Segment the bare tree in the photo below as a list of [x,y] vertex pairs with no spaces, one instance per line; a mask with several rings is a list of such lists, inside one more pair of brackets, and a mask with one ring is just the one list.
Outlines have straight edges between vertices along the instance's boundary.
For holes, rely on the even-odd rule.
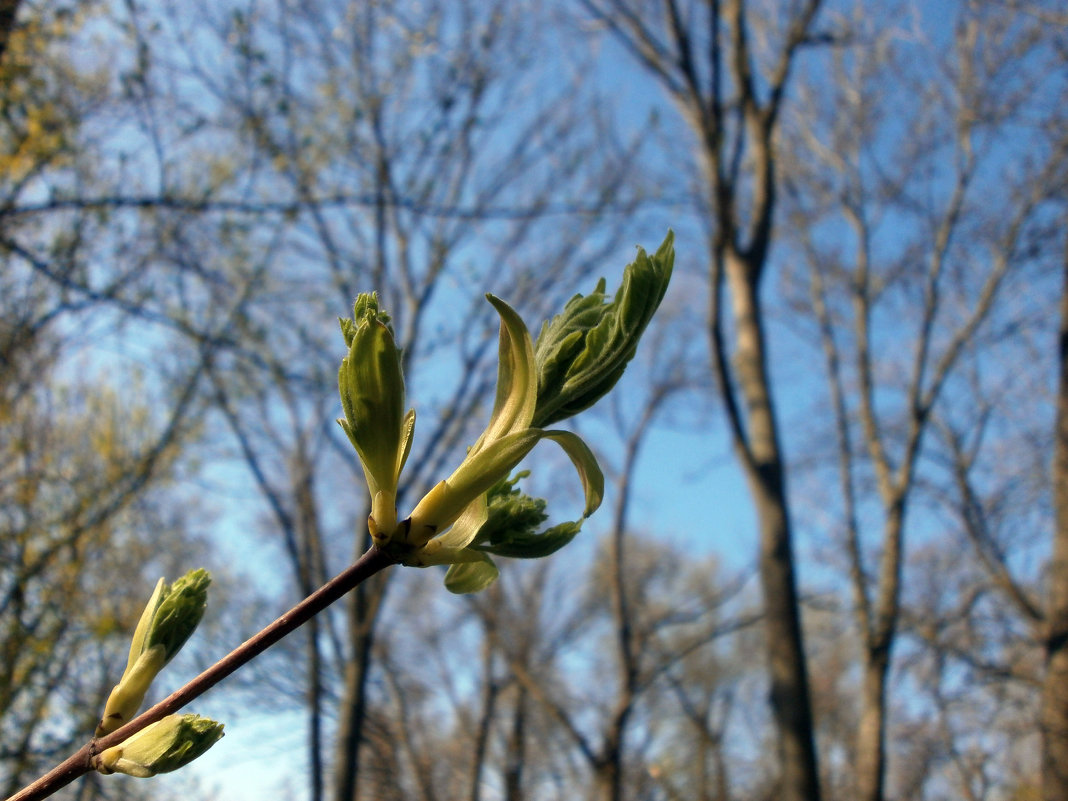
[[[1039,108],[1047,96],[1041,71],[1019,73],[1020,57],[1044,58],[1048,42],[1014,13],[965,5],[957,8],[952,44],[903,40],[859,10],[840,24],[850,32],[851,44],[830,52],[826,72],[803,89],[810,113],[797,116],[788,129],[806,148],[790,166],[792,240],[799,242],[808,266],[809,301],[825,360],[838,469],[841,546],[847,555],[856,629],[861,643],[860,717],[856,735],[856,797],[876,801],[886,796],[889,675],[901,618],[909,513],[925,483],[924,453],[939,413],[978,420],[956,400],[970,390],[955,379],[970,351],[1018,329],[1022,320],[1002,303],[1032,279],[1036,254],[1031,243],[1042,222],[1059,166],[1020,155],[1015,175],[997,179],[998,205],[989,203],[994,165],[1011,156],[991,144],[1018,123],[1021,107]],[[906,106],[879,93],[890,73],[896,78],[893,92],[910,92],[916,101]],[[840,219],[849,235],[827,236],[826,224]],[[893,339],[883,340],[877,331],[893,319]],[[907,117],[908,135],[886,136]],[[940,71],[915,69],[920,60],[938,64]],[[891,230],[884,222],[894,214],[902,221]],[[850,54],[853,46],[864,48],[864,59]],[[1010,72],[1018,76],[1010,88],[1003,79]],[[882,531],[877,538],[865,534],[872,527]]]
[[[709,331],[713,360],[736,451],[744,469],[756,509],[760,532],[760,572],[765,604],[770,697],[779,736],[783,798],[814,801],[820,797],[808,680],[798,606],[791,523],[780,432],[772,395],[761,290],[771,248],[777,203],[780,116],[789,80],[802,47],[811,40],[820,1],[775,5],[766,17],[741,0],[697,6],[589,0],[584,5],[653,74],[681,111],[695,138],[702,185],[694,190],[709,242],[710,309]],[[723,311],[726,286],[733,314],[733,328]],[[763,47],[754,47],[754,31],[758,31]],[[727,354],[733,341],[733,358]]]
[[[0,672],[0,782],[10,791],[92,726],[119,658],[145,599],[132,577],[142,576],[147,587],[163,572],[175,576],[180,562],[201,551],[190,529],[201,521],[179,509],[176,479],[183,469],[186,450],[195,437],[201,381],[212,350],[211,335],[231,321],[235,307],[224,303],[183,355],[161,359],[158,351],[143,362],[116,355],[130,327],[143,323],[161,349],[180,324],[153,329],[161,306],[177,310],[182,304],[146,297],[156,276],[130,281],[142,265],[120,256],[98,261],[101,253],[133,241],[116,230],[108,237],[103,216],[78,209],[44,211],[40,198],[106,184],[106,169],[91,151],[99,107],[113,102],[111,65],[87,60],[76,64],[72,54],[88,27],[105,23],[100,7],[25,6],[17,24],[3,16],[15,6],[7,3],[0,13],[5,52],[0,68],[0,452],[1,603],[5,644]],[[115,350],[107,360],[87,355],[92,345]]]

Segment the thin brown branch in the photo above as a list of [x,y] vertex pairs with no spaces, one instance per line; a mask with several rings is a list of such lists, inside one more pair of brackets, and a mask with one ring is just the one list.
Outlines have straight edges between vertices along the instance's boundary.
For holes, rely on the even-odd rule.
[[862,632],[866,638],[871,630],[872,615],[871,604],[866,584],[866,575],[860,543],[860,531],[854,482],[855,468],[849,416],[842,373],[841,355],[834,333],[834,327],[827,304],[825,284],[817,262],[814,258],[811,262],[811,288],[812,306],[818,321],[822,346],[824,351],[836,428],[839,479],[844,509],[847,543],[850,562],[850,581],[852,585],[856,615]]
[[859,414],[863,430],[863,436],[876,477],[879,494],[885,505],[889,505],[893,492],[892,470],[883,444],[882,427],[878,421],[874,403],[875,385],[871,347],[871,322],[873,297],[869,244],[870,231],[866,220],[859,214],[847,207],[844,211],[858,237],[857,266],[853,277],[851,290],[854,320],[855,356],[858,385]]
[[676,60],[666,46],[645,23],[641,15],[626,4],[615,0],[603,6],[591,0],[583,0],[583,5],[595,20],[605,25],[638,62],[660,80],[670,93],[677,97],[684,97],[684,87],[671,68]]
[[986,512],[973,484],[971,475],[975,454],[966,454],[960,436],[952,430],[946,430],[944,438],[952,457],[951,470],[959,494],[960,514],[963,529],[987,571],[996,585],[1028,621],[1036,625],[1042,625],[1045,621],[1045,612],[1038,601],[1014,577],[1010,571],[1004,551],[995,541]]
[[151,724],[180,709],[291,633],[367,579],[394,563],[393,558],[373,546],[355,562],[308,597],[169,696],[111,734],[89,742],[55,768],[11,797],[6,801],[32,801],[49,797],[61,788],[94,769],[93,761],[96,754],[123,741]]
[[[503,205],[488,207],[430,203],[395,195],[380,200],[373,194],[336,193],[317,196],[304,196],[294,200],[260,201],[205,199],[172,195],[136,196],[119,195],[77,198],[56,197],[37,203],[28,203],[0,208],[0,218],[32,217],[62,211],[89,211],[117,209],[165,210],[194,213],[226,213],[256,216],[266,214],[291,215],[308,210],[319,211],[336,208],[374,209],[377,203],[389,208],[400,208],[425,217],[458,220],[522,220],[561,216],[601,214],[607,212],[630,213],[629,203],[612,204],[600,200],[592,204],[571,202],[543,204],[539,207]],[[669,208],[684,203],[682,196],[656,201]]]
[[519,660],[510,660],[510,667],[520,686],[526,689],[535,699],[539,701],[568,733],[588,764],[595,770],[603,761],[603,755],[598,752],[588,740],[575,723],[565,706],[556,702],[530,673]]
[[764,125],[769,131],[773,128],[782,105],[782,99],[791,70],[796,61],[797,50],[807,41],[816,16],[823,0],[808,0],[802,11],[791,20],[779,59],[772,71],[768,81],[770,89],[769,97],[764,107]]

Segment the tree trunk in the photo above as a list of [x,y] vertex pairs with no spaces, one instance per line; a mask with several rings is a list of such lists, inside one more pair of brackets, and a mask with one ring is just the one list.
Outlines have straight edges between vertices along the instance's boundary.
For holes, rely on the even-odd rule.
[[624,794],[623,738],[630,709],[629,704],[627,708],[617,713],[609,731],[596,769],[597,797],[600,801],[622,801]]
[[360,748],[367,711],[367,683],[371,663],[376,621],[386,587],[386,576],[375,576],[372,580],[364,582],[351,594],[347,612],[348,623],[347,632],[352,651],[345,668],[342,695],[340,700],[335,771],[335,801],[356,801],[358,797],[358,783]]
[[[301,591],[305,598],[328,580],[322,565],[321,531],[314,487],[313,469],[302,442],[294,468],[294,496],[297,508],[295,554]],[[324,694],[322,657],[320,649],[321,619],[316,615],[307,623],[306,636],[308,682],[305,695],[308,715],[308,742],[310,801],[324,801],[323,772],[323,704]]]
[[527,707],[527,691],[520,686],[517,690],[517,695],[511,730],[508,740],[506,758],[504,769],[505,801],[522,801],[524,796],[522,783],[523,773],[523,767],[526,760],[526,729]]
[[1042,789],[1044,801],[1062,801],[1068,798],[1068,255],[1066,253],[1064,294],[1062,298],[1059,344],[1059,371],[1052,473],[1055,520],[1052,561],[1049,575],[1048,628],[1046,646],[1046,673],[1043,687],[1041,717],[1042,733]]
[[735,365],[739,388],[745,404],[746,440],[735,440],[755,504],[760,534],[759,570],[765,607],[766,644],[771,685],[770,700],[778,731],[782,776],[781,801],[819,801],[818,774],[806,662],[803,647],[783,461],[770,389],[762,314],[758,293],[759,267],[748,262],[740,253],[728,252],[725,258],[726,274],[731,296],[736,334]]
[[[857,734],[856,797],[858,801],[883,801],[885,794],[887,704],[887,686],[892,650],[898,627],[902,578],[905,511],[904,489],[888,503],[879,589],[872,616],[862,634],[865,638],[860,720]],[[912,480],[905,480],[901,486],[909,487]]]
[[857,733],[855,777],[856,785],[856,797],[858,801],[881,801],[884,793],[885,762],[886,698],[886,682],[889,663],[889,649],[884,647],[868,647],[864,658],[861,694],[861,712]]

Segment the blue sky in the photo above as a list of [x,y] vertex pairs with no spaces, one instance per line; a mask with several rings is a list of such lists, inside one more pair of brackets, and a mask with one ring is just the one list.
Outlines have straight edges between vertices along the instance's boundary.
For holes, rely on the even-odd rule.
[[[707,385],[699,399],[690,394],[668,408],[643,445],[631,507],[631,526],[681,548],[719,555],[727,571],[750,571],[757,549],[752,503],[732,453],[722,416]],[[594,75],[612,99],[622,138],[645,129],[654,112],[659,119],[648,148],[642,151],[668,199],[681,194],[692,174],[678,174],[679,165],[690,163],[690,138],[658,86],[608,41],[598,39],[595,49],[557,67],[562,77],[592,54]],[[676,228],[676,274],[663,311],[690,315],[690,325],[677,329],[692,357],[693,372],[707,379],[709,365],[702,319],[707,302],[704,243],[688,211],[657,203],[637,215],[600,270],[614,288],[637,242],[653,250],[669,224]],[[208,786],[220,780],[225,801],[239,801],[271,795],[302,758],[299,714],[261,720],[247,714],[229,724],[227,738],[196,765]],[[290,580],[270,576],[279,558],[279,545],[262,542],[263,507],[245,472],[226,465],[209,470],[207,482],[198,487],[198,500],[218,517],[219,561],[241,566],[260,589],[279,599],[278,614]],[[810,442],[823,391],[823,372],[816,351],[800,339],[787,309],[773,304],[770,332],[775,390],[788,453],[796,459]],[[624,417],[633,416],[641,403],[649,364],[661,354],[648,339],[617,392]],[[795,505],[799,553],[808,556],[827,544],[826,520],[812,513],[812,500],[801,497]],[[618,463],[620,443],[603,418],[593,417],[577,425],[603,453],[607,473]],[[614,492],[610,489],[604,506],[572,549],[588,550],[610,523]],[[765,287],[766,296],[779,297],[787,265],[777,263],[790,252],[778,250]],[[904,219],[891,218],[881,230],[890,255],[908,233]],[[410,402],[419,410],[436,377],[431,369],[412,382]],[[883,318],[877,342],[891,350],[903,331],[901,320]],[[801,565],[802,578],[821,581],[835,576],[833,569],[807,558]],[[554,520],[572,517],[580,505],[576,498],[565,498],[552,511]],[[539,464],[557,466],[561,461],[544,455],[551,446],[541,445],[530,460],[537,481]],[[478,240],[463,251],[472,264],[481,265]],[[812,477],[800,472],[789,480],[796,494]],[[840,220],[829,221],[827,236],[844,240]],[[909,133],[891,125],[889,149]],[[920,531],[937,537],[940,521],[934,520]],[[437,584],[441,577],[428,570],[419,579]],[[135,361],[145,358],[143,338],[140,351],[124,354]],[[582,280],[573,291],[589,291],[592,281]],[[425,420],[417,424],[417,437],[429,429]],[[491,289],[508,300],[508,286]],[[237,643],[218,643],[220,654]],[[210,695],[202,711],[210,712],[214,704]],[[341,337],[337,336],[338,360],[342,356]],[[349,308],[338,308],[331,313],[348,314]],[[527,320],[535,333],[539,321]],[[446,310],[450,297],[439,297]],[[330,414],[340,414],[340,402]]]

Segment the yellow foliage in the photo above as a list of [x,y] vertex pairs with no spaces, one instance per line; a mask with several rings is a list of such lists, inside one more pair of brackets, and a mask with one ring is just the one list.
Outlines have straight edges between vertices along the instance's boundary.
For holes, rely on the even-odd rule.
[[9,143],[9,152],[0,152],[0,178],[11,183],[21,183],[36,170],[55,161],[67,147],[67,140],[64,122],[57,110],[52,104],[46,103],[40,106],[26,108],[25,129]]
[[73,64],[70,59],[73,37],[79,33],[91,13],[89,7],[76,12],[49,14],[44,10],[23,19],[10,35],[0,68],[0,184],[19,185],[45,167],[62,166],[69,162],[74,133],[79,122],[77,109],[85,96],[104,84],[103,67],[95,71]]

